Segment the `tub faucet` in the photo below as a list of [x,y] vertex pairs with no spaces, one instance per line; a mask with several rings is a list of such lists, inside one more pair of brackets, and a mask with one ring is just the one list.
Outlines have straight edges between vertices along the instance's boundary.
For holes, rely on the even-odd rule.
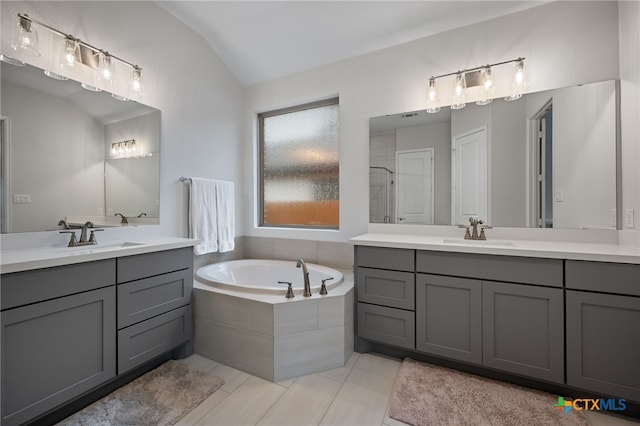
[[305,263],[303,259],[301,258],[297,260],[296,267],[298,268],[302,267],[304,283],[304,291],[303,296],[306,297],[310,297],[311,295],[310,285],[309,278],[309,273]]

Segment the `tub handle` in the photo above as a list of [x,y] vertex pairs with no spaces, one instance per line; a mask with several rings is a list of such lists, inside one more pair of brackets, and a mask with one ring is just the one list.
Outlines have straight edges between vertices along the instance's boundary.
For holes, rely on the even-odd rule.
[[327,295],[328,293],[325,282],[334,279],[333,277],[329,277],[321,280],[322,282],[320,293],[320,295]]
[[294,296],[294,294],[292,288],[292,284],[291,282],[283,281],[278,281],[279,284],[283,284],[288,285],[288,287],[285,298],[289,299],[287,298],[293,298]]

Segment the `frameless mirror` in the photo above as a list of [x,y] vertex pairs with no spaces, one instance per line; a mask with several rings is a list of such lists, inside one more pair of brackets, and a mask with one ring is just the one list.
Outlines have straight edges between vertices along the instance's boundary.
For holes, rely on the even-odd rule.
[[528,94],[516,101],[508,102],[498,98],[488,105],[467,104],[465,108],[457,110],[446,108],[435,114],[420,111],[370,118],[370,222],[449,225],[468,224],[469,217],[479,218],[489,225],[507,227],[596,228],[617,229],[616,201],[617,81],[606,81]]
[[2,63],[1,74],[2,79],[0,112],[1,162],[2,232],[22,232],[63,229],[59,222],[62,218],[72,226],[90,220],[97,226],[121,226],[123,221],[119,213],[128,218],[127,224],[157,224],[159,220],[159,167],[160,111],[133,101],[119,101],[106,92],[94,92],[83,89],[78,82],[71,80],[56,80],[45,76],[42,70],[31,66],[20,67]]

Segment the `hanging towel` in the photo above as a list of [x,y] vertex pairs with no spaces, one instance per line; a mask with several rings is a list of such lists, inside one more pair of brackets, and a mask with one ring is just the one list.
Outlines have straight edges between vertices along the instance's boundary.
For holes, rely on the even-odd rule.
[[200,243],[194,247],[194,254],[199,255],[214,252],[226,252],[235,250],[235,227],[234,186],[233,182],[192,177],[191,182],[189,202],[189,233],[191,238],[199,239]]
[[217,220],[216,197],[216,181],[207,179],[191,177],[189,204],[189,233],[191,238],[199,239],[200,243],[194,247],[194,254],[199,255],[218,251],[218,233]]
[[219,252],[224,252],[233,251],[235,247],[235,229],[234,186],[233,182],[223,181],[216,181],[216,199],[217,221],[217,228],[218,248]]

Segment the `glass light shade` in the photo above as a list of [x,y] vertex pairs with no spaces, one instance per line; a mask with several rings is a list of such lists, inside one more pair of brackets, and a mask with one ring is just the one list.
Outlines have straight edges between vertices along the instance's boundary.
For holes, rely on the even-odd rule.
[[83,82],[82,84],[81,82],[81,87],[86,90],[94,92],[100,92],[103,90],[99,88],[99,87],[88,84]]
[[63,67],[74,67],[77,62],[81,62],[80,54],[80,50],[78,41],[70,38],[65,38],[64,43],[63,57],[61,63]]
[[61,81],[68,80],[68,78],[67,77],[56,73],[49,70],[44,70],[44,74],[48,77],[57,80],[63,80]]
[[462,74],[458,73],[456,76],[456,81],[454,86],[453,97],[453,102],[450,109],[463,109],[466,105],[465,101],[466,95],[466,87],[465,80]]
[[489,104],[493,101],[493,97],[495,90],[495,85],[490,67],[486,67],[483,71],[482,76],[482,84],[480,87],[480,100],[475,103],[478,105],[485,105]]
[[134,67],[133,72],[132,80],[131,83],[131,87],[134,92],[138,93],[139,96],[142,96],[143,90],[141,71],[142,70],[138,67]]
[[115,68],[113,63],[112,58],[108,53],[102,51],[98,53],[98,77],[100,81],[107,82],[112,85],[114,78]]
[[513,74],[511,89],[511,94],[504,99],[510,101],[516,100],[521,98],[525,91],[527,83],[524,67],[524,60],[518,60],[515,64]]
[[110,95],[115,99],[119,100],[120,101],[129,101],[129,98],[113,93]]
[[429,86],[427,91],[426,104],[427,106],[426,111],[429,113],[438,113],[441,109],[439,105],[439,98],[437,89],[434,78],[429,79]]
[[17,51],[19,50],[29,56],[36,57],[40,57],[39,46],[39,40],[37,31],[30,20],[22,17],[20,17],[18,23],[18,28],[15,34],[14,39],[11,44],[12,48]]

